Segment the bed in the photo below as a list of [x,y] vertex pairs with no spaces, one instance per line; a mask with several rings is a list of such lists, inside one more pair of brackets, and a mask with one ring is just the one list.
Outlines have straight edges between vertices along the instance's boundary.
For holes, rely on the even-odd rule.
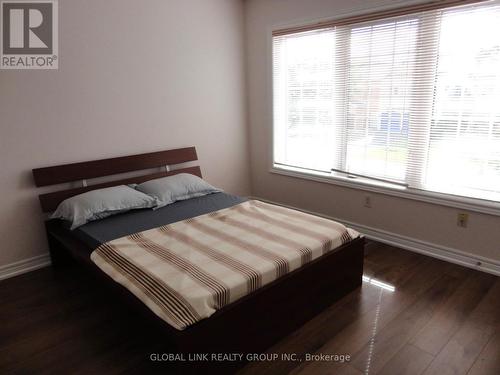
[[[201,226],[200,220],[214,220],[221,215],[223,222],[230,215],[247,215],[249,224],[257,211],[274,212],[276,216],[272,219],[277,226],[293,225],[293,218],[283,217],[285,208],[220,192],[179,202],[156,210],[147,209],[128,212],[89,223],[75,230],[70,230],[61,220],[47,220],[45,224],[53,268],[61,268],[75,260],[88,269],[115,293],[121,296],[164,331],[166,340],[172,345],[173,351],[185,353],[259,353],[306,322],[332,303],[360,286],[362,278],[364,238],[352,232],[333,248],[327,248],[319,255],[310,257],[299,266],[288,269],[269,281],[250,289],[248,293],[223,304],[208,316],[181,327],[170,324],[124,285],[117,282],[115,275],[100,268],[95,261],[95,252],[110,244],[138,233],[146,233],[162,228],[191,224]],[[188,147],[151,153],[34,169],[33,174],[36,186],[46,186],[81,181],[81,187],[43,194],[39,197],[43,212],[51,212],[65,199],[91,190],[118,185],[137,183],[180,173],[187,173],[202,177],[200,166],[185,167],[185,163],[192,163],[198,159],[195,147]],[[146,174],[91,185],[87,185],[87,180],[148,169]],[[331,242],[325,242],[324,247],[333,247]],[[221,236],[229,236],[223,227]],[[294,211],[293,215],[299,215],[299,211]],[[231,363],[236,367],[242,363]],[[239,236],[238,231],[232,239]]]

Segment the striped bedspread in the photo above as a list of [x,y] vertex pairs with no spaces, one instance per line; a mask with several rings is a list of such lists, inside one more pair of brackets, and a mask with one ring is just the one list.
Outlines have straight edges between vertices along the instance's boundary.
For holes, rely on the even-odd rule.
[[212,314],[217,310],[332,250],[358,236],[356,232],[336,222],[308,214],[255,200],[250,200],[232,207],[114,240],[102,245],[91,254],[91,259],[97,266],[114,280],[127,288],[156,314],[172,326],[181,330]]

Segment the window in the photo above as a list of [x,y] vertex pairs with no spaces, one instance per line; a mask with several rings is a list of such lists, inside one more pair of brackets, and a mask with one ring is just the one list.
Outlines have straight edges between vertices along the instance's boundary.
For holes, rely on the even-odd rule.
[[273,38],[274,166],[298,168],[342,178],[349,175],[381,180],[415,189],[500,201],[500,5],[497,1],[480,4],[430,9],[389,17],[368,17],[360,22],[338,22],[319,28],[295,32],[277,32]]

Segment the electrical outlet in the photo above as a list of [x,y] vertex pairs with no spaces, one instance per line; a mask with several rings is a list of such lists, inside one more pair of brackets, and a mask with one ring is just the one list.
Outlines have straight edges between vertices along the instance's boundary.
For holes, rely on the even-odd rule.
[[369,208],[373,207],[372,206],[371,196],[369,195],[365,195],[364,198],[364,207]]
[[468,223],[468,213],[458,213],[457,218],[457,226],[461,227],[466,228]]

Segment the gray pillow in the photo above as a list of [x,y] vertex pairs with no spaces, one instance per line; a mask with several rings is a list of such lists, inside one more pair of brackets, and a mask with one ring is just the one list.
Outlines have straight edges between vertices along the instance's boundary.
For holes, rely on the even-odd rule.
[[71,225],[72,230],[91,221],[101,219],[106,217],[133,209],[150,208],[156,205],[155,199],[134,189],[124,185],[107,188],[94,190],[67,199],[60,203],[56,210],[51,216],[51,218],[57,218],[69,221]]
[[174,175],[165,177],[144,182],[136,186],[137,190],[146,194],[156,199],[157,205],[155,209],[171,204],[177,201],[198,197],[221,191],[195,175],[184,173]]

